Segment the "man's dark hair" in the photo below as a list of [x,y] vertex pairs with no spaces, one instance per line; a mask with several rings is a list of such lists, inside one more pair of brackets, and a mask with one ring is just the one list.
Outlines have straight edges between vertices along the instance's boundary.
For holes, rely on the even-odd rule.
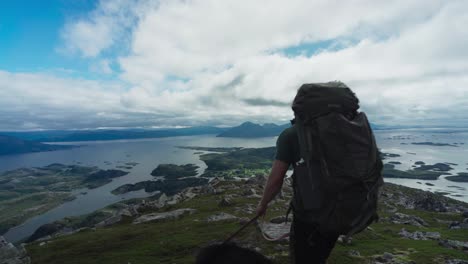
[[196,264],[270,264],[273,262],[261,254],[255,251],[248,249],[240,247],[233,243],[226,243],[224,244],[218,244],[209,246],[201,249],[197,256],[196,260]]

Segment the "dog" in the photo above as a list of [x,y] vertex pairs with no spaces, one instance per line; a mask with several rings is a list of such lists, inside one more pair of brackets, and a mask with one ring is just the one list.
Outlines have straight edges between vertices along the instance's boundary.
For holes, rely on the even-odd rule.
[[200,250],[196,258],[196,264],[258,264],[271,264],[274,263],[263,255],[253,250],[243,248],[239,246],[234,243],[224,243],[222,244],[217,244],[205,247]]

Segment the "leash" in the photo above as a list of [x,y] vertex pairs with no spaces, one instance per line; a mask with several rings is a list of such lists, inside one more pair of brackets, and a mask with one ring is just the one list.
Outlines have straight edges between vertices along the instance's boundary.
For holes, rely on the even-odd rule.
[[278,241],[286,238],[290,236],[290,233],[289,232],[282,235],[277,238],[274,238],[270,236],[261,230],[262,235],[265,240],[272,242]]
[[259,215],[256,216],[250,220],[234,233],[223,242],[223,244],[225,244],[232,240],[235,236],[236,236],[249,225],[254,222],[259,218]]
[[[265,233],[261,227],[260,226],[260,230],[265,240],[273,242],[281,240],[286,238],[290,236],[290,232],[288,232],[282,235],[277,238],[274,238]],[[286,213],[285,219],[286,218],[285,224],[288,222],[288,218],[290,213],[292,210],[293,209],[292,204],[290,204]]]
[[[229,242],[236,236],[241,232],[248,226],[254,222],[260,217],[258,215],[251,219],[245,224],[235,232],[231,235],[225,240],[224,240],[223,244],[225,244]],[[290,234],[289,232],[282,235],[277,238],[274,238],[267,234],[260,228],[260,230],[264,239],[268,241],[273,242],[281,240],[286,238],[290,236]]]

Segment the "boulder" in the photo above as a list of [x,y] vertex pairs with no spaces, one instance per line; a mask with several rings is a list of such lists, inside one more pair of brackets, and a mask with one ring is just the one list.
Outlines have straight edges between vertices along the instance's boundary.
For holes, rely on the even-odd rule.
[[118,214],[116,214],[106,219],[95,225],[95,227],[97,227],[99,228],[113,225],[121,221],[122,219],[122,215]]
[[216,189],[210,184],[203,186],[201,190],[199,191],[203,194],[217,194],[216,191]]
[[164,193],[158,198],[157,203],[162,207],[167,203],[168,199],[167,195]]
[[26,253],[26,251],[22,245],[16,247],[11,243],[10,243],[2,236],[0,236],[0,258],[1,264],[29,264],[30,260]]
[[449,224],[449,229],[468,229],[468,223],[465,221],[461,222],[461,223],[457,221],[454,221]]
[[175,220],[179,219],[183,216],[188,214],[192,214],[196,212],[196,209],[184,208],[183,209],[179,209],[167,212],[158,213],[154,213],[143,215],[139,217],[133,221],[133,224],[139,224],[147,222],[157,222],[169,220]]
[[453,240],[440,240],[439,243],[439,245],[447,248],[457,249],[467,251],[468,249],[468,242]]
[[396,212],[396,213],[391,216],[390,219],[389,219],[391,223],[396,224],[402,224],[418,226],[418,227],[423,226],[429,226],[423,219],[419,217]]
[[242,225],[247,224],[250,220],[250,219],[246,217],[241,217],[243,218],[239,218],[239,224]]
[[394,259],[396,257],[392,254],[387,252],[383,252],[385,253],[381,256],[378,256],[376,259],[385,263],[386,263]]
[[222,212],[209,216],[207,219],[207,222],[227,221],[230,220],[238,220],[239,218],[233,215]]
[[250,178],[244,183],[252,185],[257,185],[261,186],[265,185],[267,178],[265,175],[261,174],[258,174],[253,177]]
[[447,260],[446,260],[444,264],[468,264],[468,261],[467,260],[455,259],[449,259]]
[[430,211],[437,212],[447,212],[448,210],[446,205],[435,195],[431,193],[427,193],[421,198],[415,201],[414,205],[415,209]]
[[127,209],[122,209],[118,214],[121,216],[131,217],[133,216],[129,209],[125,208]]
[[344,235],[340,235],[337,240],[338,243],[345,244],[351,244],[353,239],[352,237],[348,237]]
[[254,188],[249,188],[243,192],[243,195],[246,196],[250,196],[255,195],[257,194]]
[[230,198],[225,196],[225,197],[222,198],[218,204],[218,206],[222,207],[226,207],[234,205],[233,204],[232,200]]
[[399,235],[405,238],[411,239],[414,240],[428,240],[430,239],[435,240],[440,239],[441,236],[439,232],[424,232],[418,231],[412,232],[414,233],[409,232],[403,228],[399,233]]

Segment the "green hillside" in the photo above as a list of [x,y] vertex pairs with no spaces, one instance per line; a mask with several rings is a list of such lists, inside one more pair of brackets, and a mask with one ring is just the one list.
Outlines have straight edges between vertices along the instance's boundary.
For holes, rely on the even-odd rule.
[[[26,246],[33,263],[110,263],[114,264],[119,263],[193,263],[197,250],[211,243],[220,241],[239,228],[243,217],[252,217],[261,191],[263,181],[248,181],[223,181],[209,186],[193,188],[185,192],[196,194],[194,198],[180,199],[178,203],[171,205],[167,204],[158,209],[150,206],[140,207],[138,216],[125,216],[119,223],[101,228],[89,228],[69,236],[58,237],[46,242],[36,242]],[[379,259],[390,258],[397,262],[385,263],[445,263],[452,259],[461,259],[468,261],[467,248],[449,248],[444,244],[448,240],[462,241],[468,239],[468,228],[449,229],[450,222],[464,222],[461,211],[466,210],[468,205],[442,196],[391,184],[385,184],[379,210],[382,221],[375,223],[369,229],[355,236],[350,244],[338,243],[331,256],[329,263],[373,263]],[[270,242],[263,239],[258,228],[251,226],[235,239],[242,246],[255,248],[278,263],[288,263],[288,241]],[[132,224],[139,216],[157,212],[169,212],[183,208],[195,209],[195,213],[183,215],[176,219],[136,224]],[[269,209],[266,220],[285,214],[291,193],[290,188],[284,187],[282,198],[278,198]],[[412,240],[398,235],[404,229],[409,232],[438,232],[441,238],[424,240]],[[229,220],[209,222],[206,219],[220,212],[230,214],[239,218]],[[417,222],[407,224],[391,222],[395,215],[404,214]],[[125,205],[134,205],[141,204],[141,200],[133,200]],[[145,204],[150,204],[151,200],[146,199]],[[408,209],[412,206],[418,209]]]

